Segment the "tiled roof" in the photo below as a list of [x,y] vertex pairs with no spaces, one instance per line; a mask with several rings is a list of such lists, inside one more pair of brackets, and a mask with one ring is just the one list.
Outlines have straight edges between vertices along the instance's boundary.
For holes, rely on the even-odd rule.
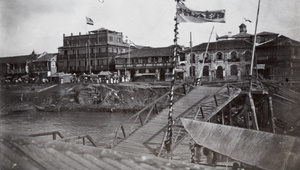
[[[130,51],[130,58],[145,57],[151,57],[168,56],[173,56],[174,46],[173,44],[172,46],[156,48],[150,47],[145,47],[143,48]],[[118,58],[127,58],[129,57],[129,53],[122,53],[124,54],[120,54]]]
[[32,59],[36,59],[37,56],[34,56],[30,54],[31,55],[22,55],[18,56],[6,57],[1,57],[0,59],[0,63],[8,63],[13,64],[22,63],[26,63],[26,61]]
[[300,42],[295,40],[293,40],[287,37],[283,36],[280,36],[270,41],[268,41],[257,46],[260,47],[270,47],[274,46],[272,47],[277,46],[289,46],[293,45],[300,46]]
[[[209,46],[208,51],[217,50],[231,49],[236,48],[234,49],[247,48],[252,47],[252,43],[249,42],[245,40],[220,40],[222,41],[210,42]],[[203,43],[193,47],[193,51],[205,51],[206,47],[207,47],[207,43]]]

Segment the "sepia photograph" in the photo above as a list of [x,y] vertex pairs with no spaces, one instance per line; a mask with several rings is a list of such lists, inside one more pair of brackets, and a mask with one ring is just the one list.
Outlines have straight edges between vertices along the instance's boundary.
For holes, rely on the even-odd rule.
[[0,0],[0,170],[18,169],[23,170],[46,169],[79,170],[88,169],[119,170],[186,169],[217,170],[299,170],[300,164],[300,1],[296,0],[162,0]]

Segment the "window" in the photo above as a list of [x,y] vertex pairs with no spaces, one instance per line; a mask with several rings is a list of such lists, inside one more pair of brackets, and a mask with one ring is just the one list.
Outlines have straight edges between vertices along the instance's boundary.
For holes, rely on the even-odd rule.
[[222,52],[218,52],[216,55],[216,59],[219,60],[223,60],[223,53]]
[[106,48],[104,47],[102,47],[101,50],[102,53],[106,52]]
[[229,61],[236,62],[240,61],[238,55],[236,51],[234,51],[230,53],[230,57]]
[[112,42],[113,41],[113,37],[111,36],[109,36],[109,41]]
[[112,52],[112,48],[110,47],[108,48],[108,52],[112,53],[110,52]]
[[[190,56],[190,63],[196,63],[196,54],[195,53],[191,53]],[[181,59],[181,61],[182,61],[182,60]]]
[[204,53],[203,52],[203,56],[205,56],[205,63],[207,63],[211,62],[211,57],[207,52],[206,57]]
[[231,75],[235,75],[235,77],[238,73],[237,65],[231,65],[230,67]]
[[252,55],[253,54],[249,51],[246,51],[245,54],[245,61],[251,61]]
[[209,66],[204,66],[203,71],[203,76],[209,76]]
[[68,51],[66,50],[64,50],[64,55],[68,55]]

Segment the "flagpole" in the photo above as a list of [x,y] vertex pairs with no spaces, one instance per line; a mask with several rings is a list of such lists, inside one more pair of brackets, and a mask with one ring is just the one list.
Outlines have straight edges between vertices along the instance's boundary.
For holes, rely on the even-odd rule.
[[[168,153],[172,152],[171,151],[172,145],[172,139],[173,131],[172,133],[173,119],[173,106],[175,81],[175,76],[176,60],[177,56],[178,58],[177,44],[178,36],[177,38],[178,32],[178,26],[179,24],[177,16],[178,12],[176,10],[176,14],[174,20],[175,20],[174,39],[173,38],[174,46],[173,53],[172,70],[172,74],[171,87],[169,95],[169,108],[168,119],[167,134],[167,138],[165,142],[165,146]],[[177,4],[178,5],[181,0],[176,0]]]
[[204,54],[205,56],[203,56],[202,67],[200,70],[200,73],[198,79],[196,83],[196,86],[200,85],[201,80],[200,82],[200,80],[202,76],[204,65],[205,59],[207,53],[211,38],[214,28],[214,26],[213,26],[211,31],[208,43],[206,47],[205,53]]
[[256,19],[255,30],[254,37],[253,46],[252,53],[251,62],[250,75],[249,73],[250,79],[250,91],[252,88],[252,82],[253,66],[255,54],[256,41],[257,37],[257,30],[258,20],[260,5],[260,0],[258,2],[257,14]]

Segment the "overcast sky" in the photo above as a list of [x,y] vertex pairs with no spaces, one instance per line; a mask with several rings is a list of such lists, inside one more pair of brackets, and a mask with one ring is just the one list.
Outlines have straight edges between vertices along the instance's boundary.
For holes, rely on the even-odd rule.
[[[174,24],[175,8],[176,4],[174,0],[104,0],[103,4],[97,0],[0,0],[0,57],[30,54],[34,50],[38,53],[46,52],[53,53],[57,52],[57,47],[62,46],[63,34],[69,35],[72,33],[76,35],[80,32],[83,34],[89,31],[103,27],[115,31],[121,32],[130,38],[135,44],[156,47],[168,46],[173,44],[174,32]],[[185,5],[194,10],[209,10],[226,9],[226,23],[183,23],[179,25],[179,39],[178,43],[185,46],[189,46],[190,32],[192,32],[192,37],[193,45],[208,41],[211,29],[214,25],[214,31],[212,35],[212,41],[215,41],[216,34],[220,35],[226,35],[230,30],[234,35],[239,32],[238,26],[244,22],[244,18],[250,19],[253,23],[245,22],[249,33],[254,35],[255,22],[257,10],[258,0],[186,0]],[[300,41],[300,0],[261,0],[261,4],[258,27],[258,32],[267,31],[282,34],[296,40]],[[86,25],[86,16],[94,20],[94,25]]]

